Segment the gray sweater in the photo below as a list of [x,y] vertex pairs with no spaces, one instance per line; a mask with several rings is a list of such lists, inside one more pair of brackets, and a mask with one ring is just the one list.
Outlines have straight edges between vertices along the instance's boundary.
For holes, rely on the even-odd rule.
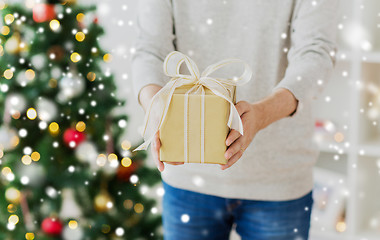
[[[220,165],[204,164],[187,164],[176,166],[166,164],[165,169],[162,173],[163,180],[175,187],[228,198],[264,200],[288,200],[298,198],[311,191],[313,184],[312,169],[318,157],[318,149],[312,138],[314,130],[314,122],[311,106],[312,102],[320,93],[327,81],[329,72],[333,69],[336,46],[335,40],[339,0],[161,0],[139,0],[140,5],[137,23],[139,32],[136,44],[136,50],[132,60],[132,74],[136,96],[145,85],[156,84],[163,86],[169,79],[163,72],[163,61],[169,52],[177,50],[190,56],[202,71],[209,65],[225,58],[238,58],[248,62],[254,73],[252,80],[246,85],[237,87],[236,101],[244,100],[252,103],[261,99],[270,94],[274,89],[285,88],[291,91],[299,102],[295,114],[280,120],[260,131],[246,150],[240,160],[227,170],[220,170]],[[228,77],[237,75],[239,69],[229,68],[222,72]]]

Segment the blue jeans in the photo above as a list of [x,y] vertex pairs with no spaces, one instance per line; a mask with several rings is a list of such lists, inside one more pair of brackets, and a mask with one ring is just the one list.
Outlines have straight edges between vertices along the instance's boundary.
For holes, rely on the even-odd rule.
[[236,223],[236,232],[241,236],[242,240],[307,240],[310,226],[310,218],[313,201],[311,192],[304,196],[298,199],[286,201],[263,201],[223,198],[176,188],[169,185],[163,181],[165,193],[163,197],[163,214],[164,240],[228,240],[232,226]]

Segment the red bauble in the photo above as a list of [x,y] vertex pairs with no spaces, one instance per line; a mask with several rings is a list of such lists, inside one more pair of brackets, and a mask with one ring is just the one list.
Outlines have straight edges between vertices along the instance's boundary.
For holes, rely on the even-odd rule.
[[35,22],[40,23],[52,20],[56,17],[55,9],[55,5],[53,4],[36,4],[33,8],[33,19]]
[[118,167],[117,174],[117,178],[121,181],[129,181],[130,177],[133,173],[135,173],[139,166],[138,165],[136,162],[133,162],[129,167],[125,167],[121,165]]
[[[68,129],[64,132],[63,139],[66,145],[73,148],[77,146],[86,139],[86,135],[82,132],[80,132],[74,129]],[[69,143],[73,142],[76,143],[72,145]]]
[[45,218],[42,223],[41,225],[41,229],[47,234],[55,236],[59,235],[62,233],[63,225],[57,218]]

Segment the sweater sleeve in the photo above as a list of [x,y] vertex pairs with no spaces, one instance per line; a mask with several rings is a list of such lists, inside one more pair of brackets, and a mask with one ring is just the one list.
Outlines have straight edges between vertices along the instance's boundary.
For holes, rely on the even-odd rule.
[[299,0],[296,5],[290,28],[290,40],[291,46],[287,55],[288,61],[288,66],[284,77],[273,90],[274,91],[279,88],[284,88],[289,90],[295,97],[298,101],[298,105],[296,111],[289,116],[296,116],[299,111],[304,107],[309,105],[313,99],[316,99],[323,89],[328,79],[328,76],[335,64],[337,14],[339,6],[339,0]]
[[139,0],[138,10],[136,23],[138,32],[137,39],[135,43],[135,52],[132,56],[131,64],[132,70],[132,77],[134,93],[139,101],[139,93],[144,86],[151,84],[156,84],[162,86],[166,84],[168,77],[163,72],[163,63],[167,54],[174,50],[174,41],[175,39],[172,12],[172,5],[170,0]]

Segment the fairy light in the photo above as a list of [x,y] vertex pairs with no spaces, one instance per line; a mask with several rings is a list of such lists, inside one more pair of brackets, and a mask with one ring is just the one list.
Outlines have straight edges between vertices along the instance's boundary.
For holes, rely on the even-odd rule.
[[21,160],[24,165],[30,165],[32,162],[32,160],[30,156],[28,155],[24,155]]
[[8,25],[12,24],[15,18],[14,17],[12,14],[7,14],[4,18],[6,24]]
[[6,69],[8,70],[5,70],[3,74],[5,78],[9,80],[10,79],[13,77],[13,71],[10,69]]
[[13,213],[17,211],[17,206],[16,205],[11,203],[11,205],[10,203],[7,207],[7,209],[9,213]]
[[37,111],[33,108],[29,108],[27,111],[27,113],[26,113],[28,118],[31,120],[32,120],[36,119],[37,115]]
[[17,215],[13,214],[14,215],[10,215],[9,219],[8,217],[8,222],[11,224],[16,225],[19,221],[19,217]]
[[344,137],[343,133],[339,132],[337,132],[334,136],[334,140],[339,143],[344,141]]
[[96,74],[92,72],[89,72],[87,75],[87,79],[92,82],[93,81],[96,79]]
[[104,166],[106,164],[107,158],[105,154],[99,154],[96,160],[97,165],[100,166]]
[[11,145],[14,147],[16,147],[19,143],[20,140],[18,136],[13,136],[11,140]]
[[86,127],[86,125],[83,121],[79,121],[76,125],[76,130],[80,132],[81,132],[85,131]]
[[29,70],[26,70],[25,75],[26,79],[30,81],[34,80],[35,76],[35,72],[31,69],[27,69]]
[[83,22],[85,17],[86,16],[82,13],[78,13],[80,14],[77,14],[76,18],[78,22]]
[[80,61],[81,59],[81,55],[76,52],[73,52],[70,57],[71,61],[75,63]]
[[53,122],[49,124],[49,130],[52,135],[55,135],[59,133],[59,127],[58,123],[54,122]]
[[119,159],[118,158],[116,154],[112,153],[108,155],[108,160],[111,161]]
[[336,230],[339,232],[344,232],[346,229],[346,223],[344,221],[340,221],[338,222],[337,222],[336,226]]
[[68,225],[70,229],[75,229],[79,226],[78,225],[77,221],[73,220],[70,220],[72,221],[69,221]]
[[75,36],[76,40],[80,42],[84,41],[85,39],[85,34],[82,32],[77,32]]
[[103,56],[103,60],[106,62],[111,62],[112,60],[112,55],[108,53]]
[[6,178],[7,175],[12,173],[12,171],[9,167],[5,167],[2,169],[2,173]]
[[116,168],[119,164],[118,158],[116,154],[112,153],[108,155],[108,161],[110,162],[110,166]]
[[35,237],[34,233],[29,232],[25,234],[25,236],[26,240],[34,240],[35,238]]
[[10,33],[10,28],[7,26],[3,26],[0,31],[2,35],[6,36],[7,35]]
[[123,158],[121,161],[121,165],[124,167],[128,167],[132,164],[132,160],[130,158],[126,157],[127,158]]
[[53,78],[51,80],[50,78],[48,85],[49,83],[49,87],[54,88],[58,87],[57,86],[57,80]]
[[134,207],[134,211],[137,213],[142,213],[144,209],[144,206],[140,203],[136,203]]
[[40,153],[37,152],[33,152],[31,155],[31,159],[34,161],[39,161],[40,159]]
[[5,193],[5,196],[8,201],[15,204],[18,204],[20,199],[20,191],[13,187],[9,188],[8,188]]
[[121,146],[123,150],[129,150],[131,147],[131,142],[127,140],[123,140],[125,141],[122,141]]
[[6,8],[6,3],[4,1],[0,1],[0,10],[4,10],[2,9]]
[[127,209],[131,209],[133,206],[133,201],[129,199],[127,199],[123,202],[123,206]]
[[51,20],[49,24],[50,28],[54,31],[58,31],[60,27],[60,22],[58,20],[54,19],[52,20]]
[[20,118],[21,115],[20,112],[16,111],[17,112],[12,113],[12,118],[16,119],[16,120]]

